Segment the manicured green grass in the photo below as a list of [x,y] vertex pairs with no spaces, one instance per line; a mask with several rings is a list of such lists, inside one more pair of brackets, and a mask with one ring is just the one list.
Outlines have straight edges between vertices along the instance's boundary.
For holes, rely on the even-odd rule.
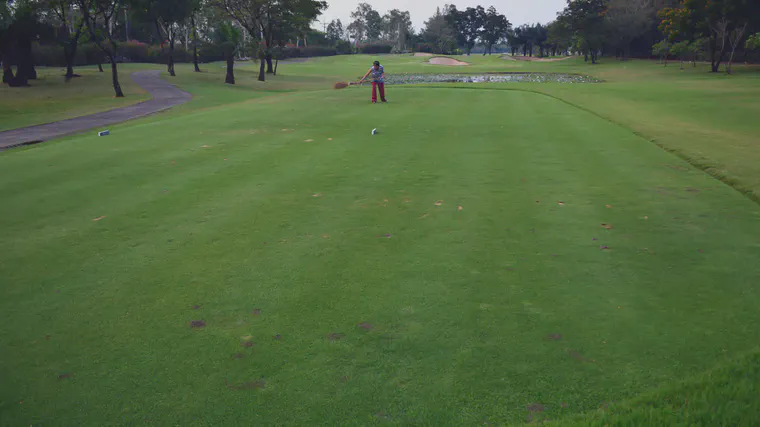
[[65,71],[58,68],[38,68],[38,79],[30,82],[30,87],[12,88],[0,83],[0,131],[62,120],[125,106],[149,99],[148,95],[129,79],[129,73],[141,69],[157,67],[152,65],[121,64],[120,82],[126,98],[114,98],[110,69],[104,68],[104,73],[99,73],[96,67],[78,67],[74,71],[82,76],[65,83],[63,77]]
[[[288,65],[268,97],[238,98],[225,88],[213,93],[211,81],[189,80],[177,84],[206,93],[205,108],[183,108],[113,128],[110,138],[80,136],[0,154],[0,197],[9,207],[0,220],[0,240],[7,252],[0,262],[0,378],[0,413],[7,424],[383,424],[500,424],[578,416],[611,402],[625,401],[731,361],[757,346],[760,206],[632,132],[594,114],[546,95],[495,88],[391,88],[391,105],[368,105],[366,88],[287,93],[287,79],[308,80],[309,89],[352,70],[340,58]],[[190,328],[192,320],[204,320],[205,328]]]
[[755,425],[760,417],[760,407],[757,402],[760,391],[760,351],[756,350],[723,364],[702,374],[686,380],[674,382],[625,402],[609,405],[604,405],[598,410],[579,416],[571,416],[549,425],[598,426],[630,426],[653,425],[685,426],[698,425]]
[[[760,111],[760,68],[739,66],[734,76],[708,74],[705,63],[679,70],[677,63],[664,67],[649,61],[620,62],[604,58],[601,64],[592,67],[580,58],[551,62],[532,62],[500,59],[500,55],[457,57],[472,64],[466,67],[450,67],[427,64],[429,58],[406,55],[381,55],[381,59],[389,73],[420,73],[525,71],[556,72],[588,74],[606,80],[604,85],[504,84],[504,88],[546,93],[626,127],[687,160],[756,200],[760,200],[760,170],[756,166],[756,159],[760,158],[760,147],[756,142],[757,128],[755,119]],[[203,73],[192,73],[190,64],[178,64],[178,77],[167,79],[193,93],[195,102],[178,107],[172,114],[180,115],[190,111],[294,91],[322,90],[331,87],[335,81],[357,80],[376,57],[365,55],[313,58],[303,63],[281,63],[278,76],[269,76],[266,83],[256,82],[258,67],[255,63],[240,63],[237,69],[237,86],[220,85],[224,78],[224,64],[203,64]],[[126,100],[113,99],[109,79],[84,67],[85,77],[68,86],[59,79],[60,70],[42,70],[41,87],[13,90],[11,96],[0,96],[0,129],[13,128],[86,114],[145,99],[145,95],[133,96],[129,93],[136,89],[127,75],[133,71],[158,65],[120,64],[122,79],[128,93]]]

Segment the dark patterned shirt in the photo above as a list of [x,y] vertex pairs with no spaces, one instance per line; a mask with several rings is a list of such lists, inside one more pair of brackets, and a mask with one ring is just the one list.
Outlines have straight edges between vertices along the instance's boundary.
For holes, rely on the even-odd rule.
[[384,68],[381,64],[377,69],[373,66],[370,70],[371,75],[372,79],[373,82],[384,83],[384,79],[383,76],[384,72]]

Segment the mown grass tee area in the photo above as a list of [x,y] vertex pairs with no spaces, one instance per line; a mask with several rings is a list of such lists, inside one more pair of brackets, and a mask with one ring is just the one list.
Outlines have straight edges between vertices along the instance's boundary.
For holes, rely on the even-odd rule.
[[[760,289],[760,168],[760,71],[744,66],[734,76],[710,75],[704,65],[682,71],[642,61],[588,65],[577,59],[542,64],[471,56],[472,65],[454,70],[408,56],[382,57],[387,73],[519,71],[578,72],[606,80],[598,84],[526,83],[388,86],[388,105],[370,105],[368,87],[331,90],[333,82],[361,77],[373,58],[355,55],[283,65],[267,83],[255,83],[256,65],[238,67],[236,87],[224,86],[221,64],[206,65],[202,75],[185,65],[171,81],[195,95],[193,101],[166,113],[112,127],[107,139],[91,133],[0,153],[0,243],[0,424],[103,425],[116,424],[243,425],[497,425],[552,421],[559,425],[731,424],[760,424]],[[51,82],[60,70],[45,70],[46,85],[20,90],[0,89],[2,109],[35,121],[36,103],[15,104],[22,93],[71,90],[70,98],[36,120],[85,108],[82,97],[105,106],[112,101],[107,81],[90,72],[70,84],[88,88],[86,95]],[[140,90],[133,88],[127,102],[139,100]]]

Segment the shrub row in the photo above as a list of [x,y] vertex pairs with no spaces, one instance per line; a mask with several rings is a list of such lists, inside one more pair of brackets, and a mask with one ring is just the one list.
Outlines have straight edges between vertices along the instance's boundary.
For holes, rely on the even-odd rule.
[[333,56],[339,54],[336,48],[325,47],[321,46],[309,46],[307,47],[303,47],[295,48],[289,47],[276,50],[275,55],[277,59],[299,58],[312,57]]
[[367,44],[360,46],[359,51],[365,54],[389,54],[393,50],[393,46],[389,44]]
[[[119,44],[119,62],[156,63],[168,63],[169,50],[168,46],[152,45],[135,41],[130,41]],[[36,64],[43,66],[52,66],[61,67],[65,66],[64,48],[59,45],[35,45],[33,52]],[[274,53],[278,59],[298,58],[328,56],[338,55],[338,49],[334,48],[318,46],[310,46],[308,47],[279,49]],[[75,58],[74,65],[78,66],[91,65],[106,61],[102,52],[96,45],[90,43],[79,45]],[[216,45],[203,43],[198,49],[199,61],[203,63],[225,60],[222,49]],[[193,61],[193,48],[187,49],[181,45],[175,45],[174,54],[174,61],[180,63]],[[342,53],[350,53],[350,44],[347,51]]]
[[[169,47],[163,47],[136,42],[127,42],[119,45],[119,62],[158,63],[168,63]],[[60,67],[65,66],[65,58],[63,46],[58,45],[35,45],[32,50],[36,65]],[[105,62],[105,55],[95,44],[87,43],[78,47],[74,62],[74,66],[92,65]],[[204,44],[198,47],[199,62],[206,62],[220,61],[224,59],[223,52],[218,46],[210,44]],[[192,62],[193,58],[192,49],[187,50],[182,46],[175,46],[174,55],[175,62]]]

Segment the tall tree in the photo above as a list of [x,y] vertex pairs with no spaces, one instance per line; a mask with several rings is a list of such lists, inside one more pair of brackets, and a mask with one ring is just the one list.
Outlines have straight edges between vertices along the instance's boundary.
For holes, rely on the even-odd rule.
[[547,25],[547,44],[551,51],[552,56],[556,55],[558,52],[567,51],[572,43],[572,31],[561,15],[558,18]]
[[644,33],[650,26],[654,12],[654,6],[652,0],[610,0],[609,8],[605,14],[607,28],[609,32],[608,36],[608,40],[618,51],[619,57],[624,60],[629,56],[631,43],[637,37]]
[[190,17],[191,14],[196,7],[197,0],[131,0],[132,5],[138,10],[143,17],[155,23],[156,28],[162,40],[162,46],[165,39],[168,43],[169,49],[167,65],[167,70],[171,76],[176,76],[174,64],[174,57],[175,45],[178,33],[180,29],[180,24]]
[[515,29],[510,29],[506,35],[506,39],[510,49],[512,56],[515,56],[521,44],[520,40]]
[[413,30],[410,14],[408,11],[403,11],[396,9],[392,9],[383,17],[384,27],[384,39],[388,41],[393,41],[398,51],[406,50],[408,41]]
[[310,25],[327,7],[327,2],[315,0],[272,0],[266,8],[261,25],[261,32],[264,37],[265,55],[267,66],[267,73],[273,74],[272,61],[272,52],[274,48],[283,46],[290,37],[300,37],[306,40],[306,36],[311,30]]
[[547,28],[539,23],[537,23],[531,28],[531,32],[533,44],[539,48],[539,57],[543,57],[545,53],[545,49],[547,44],[548,35]]
[[568,4],[562,13],[563,17],[569,24],[580,48],[586,55],[591,57],[592,64],[596,63],[598,55],[604,45],[606,34],[605,15],[608,8],[608,0],[567,0]]
[[118,78],[117,61],[118,45],[114,30],[117,13],[122,10],[123,4],[123,0],[75,0],[78,7],[81,13],[91,39],[105,55],[111,64],[112,82],[116,97],[124,97]]
[[[0,8],[0,54],[3,60],[3,83],[16,87],[28,86],[28,81],[37,78],[32,51],[33,42],[40,36],[43,27],[40,21],[40,10],[43,5],[33,0],[19,0],[15,1],[3,0],[4,7]],[[13,58],[17,64],[17,70],[14,76],[10,63]]]
[[11,54],[11,27],[13,19],[11,9],[8,1],[4,0],[0,0],[0,62],[2,62],[3,72],[2,82],[7,84],[11,82],[14,77],[13,72],[10,66]]
[[257,54],[260,61],[259,81],[265,81],[265,72],[275,73],[272,67],[272,55],[271,51],[275,46],[275,42],[281,34],[288,34],[295,30],[304,31],[310,22],[317,18],[327,6],[327,2],[315,0],[211,0],[212,4],[223,10],[253,37],[262,39]]
[[384,28],[384,21],[381,15],[376,10],[372,9],[367,12],[365,17],[367,26],[367,30],[366,37],[371,41],[376,41],[380,39]]
[[449,22],[453,22],[455,26],[456,36],[459,43],[465,50],[468,56],[481,33],[485,20],[486,13],[482,6],[478,6],[474,8],[469,7],[463,11],[458,11],[455,7],[451,7],[448,12],[448,18]]
[[75,2],[72,0],[48,0],[47,6],[53,13],[56,18],[56,26],[58,30],[60,43],[63,45],[66,68],[65,80],[68,81],[74,77],[73,66],[80,39],[84,32],[85,26],[81,14],[75,7]]
[[667,8],[661,11],[660,16],[662,20],[660,28],[671,39],[679,36],[690,35],[694,38],[707,38],[711,61],[711,70],[716,73],[725,59],[726,53],[729,53],[729,64],[726,71],[730,72],[735,49],[740,45],[747,33],[747,29],[760,21],[760,3],[756,0],[682,0],[677,8]]
[[221,47],[227,64],[226,71],[225,83],[235,85],[234,68],[234,61],[238,51],[241,39],[241,33],[239,29],[234,26],[231,22],[225,21],[221,21],[213,33],[213,41]]
[[337,20],[333,20],[327,25],[326,30],[326,35],[331,44],[336,45],[339,41],[344,39],[344,30],[342,22],[338,18]]
[[480,39],[485,46],[484,55],[487,53],[491,54],[493,45],[494,45],[505,39],[508,33],[511,29],[511,25],[505,16],[501,14],[492,6],[485,13],[483,28],[480,35]]
[[456,32],[444,13],[442,13],[440,8],[437,8],[435,14],[424,23],[425,28],[422,33],[422,38],[435,46],[436,53],[448,53],[451,48],[456,44]]
[[533,27],[527,24],[523,24],[515,29],[514,38],[515,36],[515,42],[522,48],[522,52],[523,56],[532,56],[533,50],[533,42],[534,38],[533,34]]
[[200,67],[199,69],[198,51],[199,38],[197,22],[196,21],[196,17],[200,11],[203,5],[202,0],[194,0],[193,3],[193,9],[190,16],[190,23],[192,31],[193,57],[194,72],[201,72]]
[[348,27],[357,44],[367,40],[373,41],[379,39],[383,31],[384,23],[383,19],[379,13],[373,9],[371,5],[367,3],[359,3],[354,11],[350,12],[352,21]]

